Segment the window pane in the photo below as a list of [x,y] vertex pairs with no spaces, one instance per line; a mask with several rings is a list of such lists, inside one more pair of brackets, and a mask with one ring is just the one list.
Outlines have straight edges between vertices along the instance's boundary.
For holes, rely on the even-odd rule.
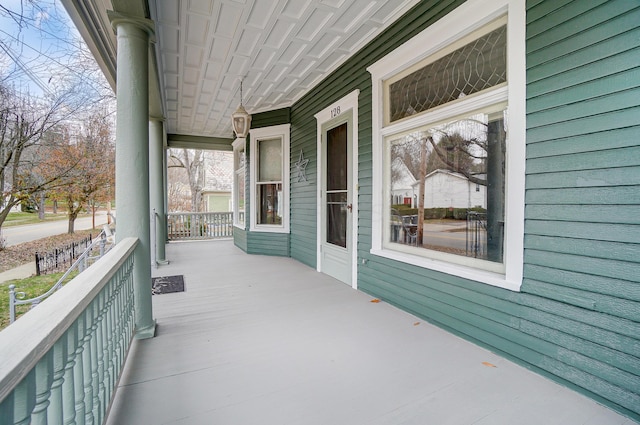
[[282,142],[280,138],[273,139],[261,140],[258,143],[259,156],[258,169],[258,181],[262,182],[277,181],[282,181]]
[[236,210],[237,212],[237,217],[236,222],[239,224],[245,224],[244,215],[245,207],[244,209],[245,201],[245,169],[241,168],[236,174],[237,206]]
[[343,190],[347,188],[347,122],[341,125],[332,129],[327,132],[327,190]]
[[283,192],[282,194],[282,184],[278,183],[276,184],[259,184],[256,186],[257,190],[258,210],[257,212],[258,224],[282,224],[282,213],[281,209]]
[[506,81],[506,26],[502,26],[393,83],[389,85],[390,122],[398,120],[497,85]]
[[390,242],[417,246],[426,249],[439,251],[501,263],[503,258],[505,166],[506,135],[502,112],[477,114],[464,119],[433,127],[422,127],[411,133],[391,137],[388,143],[390,195]]

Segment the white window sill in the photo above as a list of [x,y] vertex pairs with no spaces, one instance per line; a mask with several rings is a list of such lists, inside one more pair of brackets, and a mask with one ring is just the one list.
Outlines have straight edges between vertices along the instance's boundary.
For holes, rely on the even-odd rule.
[[371,249],[370,253],[377,256],[420,267],[482,283],[518,292],[520,291],[521,279],[509,279],[502,274],[465,266],[451,264],[440,260],[414,255],[408,254],[386,249]]

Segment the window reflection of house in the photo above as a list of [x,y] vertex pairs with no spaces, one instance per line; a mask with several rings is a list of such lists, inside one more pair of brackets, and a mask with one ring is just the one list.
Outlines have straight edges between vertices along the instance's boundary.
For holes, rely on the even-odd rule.
[[405,204],[415,208],[415,202],[417,190],[417,181],[416,179],[408,168],[400,158],[395,158],[391,165],[392,170],[391,197],[392,195],[391,204],[394,205]]
[[[486,186],[477,184],[471,181],[462,174],[447,170],[439,169],[428,174],[425,178],[425,208],[467,208],[480,207],[486,210]],[[418,188],[418,181],[412,187],[417,194]]]

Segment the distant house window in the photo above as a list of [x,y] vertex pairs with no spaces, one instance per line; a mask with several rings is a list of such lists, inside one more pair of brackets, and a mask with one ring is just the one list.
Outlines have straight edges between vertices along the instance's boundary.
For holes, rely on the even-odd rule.
[[234,150],[234,175],[233,196],[232,200],[233,206],[233,210],[234,226],[244,229],[245,227],[245,197],[246,183],[245,179],[246,173],[245,139],[236,139],[233,144]]
[[252,189],[251,216],[251,229],[270,232],[288,232],[289,200],[289,124],[250,130],[251,152],[252,159],[251,164],[251,185]]
[[[378,205],[382,213],[373,217],[372,253],[402,261],[511,289],[519,289],[522,277],[523,200],[524,186],[524,33],[524,10],[517,0],[470,0],[368,69],[373,79],[374,145],[374,212]],[[398,206],[388,203],[394,193],[402,189],[412,191],[413,205]]]

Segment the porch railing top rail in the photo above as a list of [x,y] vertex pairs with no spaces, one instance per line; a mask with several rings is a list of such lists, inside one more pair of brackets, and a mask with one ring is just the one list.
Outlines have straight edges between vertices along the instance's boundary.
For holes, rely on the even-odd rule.
[[137,238],[126,238],[120,242],[95,264],[52,295],[37,308],[0,332],[0,402],[4,400],[29,373],[49,350],[63,335],[126,261],[134,250],[138,242]]

